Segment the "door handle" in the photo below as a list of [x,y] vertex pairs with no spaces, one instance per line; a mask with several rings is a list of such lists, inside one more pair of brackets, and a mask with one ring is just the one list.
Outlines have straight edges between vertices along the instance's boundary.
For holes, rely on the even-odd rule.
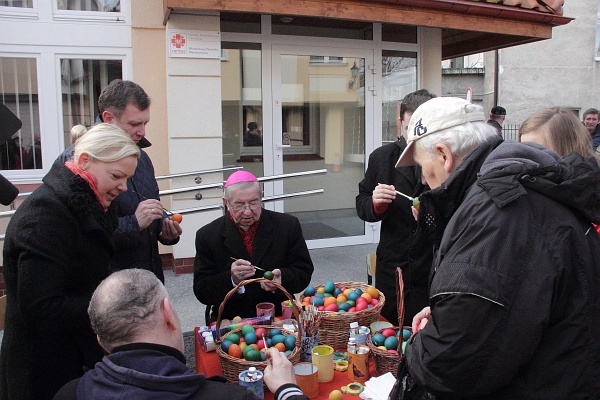
[[277,143],[277,148],[281,149],[286,148],[288,148],[292,146],[288,144]]

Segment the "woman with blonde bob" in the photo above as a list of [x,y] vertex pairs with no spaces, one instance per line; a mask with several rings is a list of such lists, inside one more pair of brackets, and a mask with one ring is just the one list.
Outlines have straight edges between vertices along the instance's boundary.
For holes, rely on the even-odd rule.
[[0,399],[51,399],[64,384],[82,375],[85,368],[91,368],[102,359],[103,353],[95,338],[86,310],[95,287],[109,275],[109,265],[114,252],[113,233],[117,225],[117,218],[109,207],[114,198],[127,189],[127,181],[134,173],[140,153],[138,146],[122,129],[110,124],[101,124],[93,127],[76,142],[73,161],[55,162],[39,187],[18,207],[6,230],[3,257],[7,296],[7,306],[0,364]]
[[575,152],[585,157],[594,156],[600,161],[598,154],[594,151],[589,133],[572,111],[563,108],[553,107],[539,110],[524,121],[519,130],[519,142],[532,142],[537,143],[552,150],[563,157]]

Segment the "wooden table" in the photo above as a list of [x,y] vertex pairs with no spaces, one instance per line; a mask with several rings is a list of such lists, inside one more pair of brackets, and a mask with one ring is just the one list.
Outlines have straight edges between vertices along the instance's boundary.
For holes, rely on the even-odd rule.
[[[198,339],[198,326],[194,330],[195,353],[196,361],[196,372],[207,376],[222,375],[222,371],[216,351],[209,352],[205,352]],[[348,377],[347,371],[334,371],[334,379],[329,382],[323,382],[319,383],[319,394],[312,398],[314,400],[327,400],[330,392],[341,387],[349,384],[352,382]],[[370,361],[370,371],[371,377],[377,376],[372,358]],[[347,394],[344,394],[344,400],[359,400],[359,397]],[[265,390],[265,400],[273,400],[274,396],[270,391]]]

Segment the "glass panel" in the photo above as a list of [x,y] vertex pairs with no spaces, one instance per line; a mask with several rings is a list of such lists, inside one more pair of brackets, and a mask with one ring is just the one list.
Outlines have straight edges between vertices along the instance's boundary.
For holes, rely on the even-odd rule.
[[[281,55],[282,142],[292,146],[284,149],[283,172],[288,173],[321,169],[327,169],[329,173],[283,180],[284,194],[317,189],[327,189],[325,193],[309,197],[290,198],[284,201],[284,211],[300,218],[305,239],[309,240],[363,235],[365,225],[356,215],[355,198],[358,193],[358,183],[364,176],[365,112],[364,67],[364,58],[345,58],[333,56],[321,57],[306,55]],[[312,62],[317,60],[332,60],[332,63]]]
[[263,176],[262,115],[261,64],[261,52],[258,46],[249,44],[222,43],[226,56],[222,58],[221,66],[222,78],[222,115],[223,137],[222,141],[223,151],[223,165],[242,165],[247,170],[259,177]]
[[400,126],[400,105],[401,101],[406,94],[416,90],[417,80],[417,57],[416,53],[410,52],[386,51],[384,49],[382,61],[383,92],[382,117],[382,142],[391,142],[396,140],[401,133]]
[[61,59],[61,75],[62,97],[64,136],[64,146],[68,147],[72,142],[70,134],[71,128],[76,125],[82,125],[89,126],[95,123],[98,112],[97,101],[102,89],[108,85],[113,79],[122,79],[122,62],[118,60],[93,60],[71,59]]
[[0,0],[0,6],[9,7],[27,8],[31,8],[33,7],[32,2],[34,0]]
[[384,42],[407,43],[417,43],[417,27],[415,26],[392,24],[382,24],[382,39]]
[[92,11],[109,12],[120,12],[120,0],[56,0],[58,10]]
[[0,58],[0,101],[6,105],[22,122],[22,128],[8,140],[0,144],[0,164],[2,170],[38,169],[42,168],[40,131],[36,60],[32,58]]
[[339,38],[365,40],[372,40],[373,36],[373,24],[369,22],[330,19],[302,16],[290,16],[272,15],[272,33],[278,35],[306,36],[332,38]]

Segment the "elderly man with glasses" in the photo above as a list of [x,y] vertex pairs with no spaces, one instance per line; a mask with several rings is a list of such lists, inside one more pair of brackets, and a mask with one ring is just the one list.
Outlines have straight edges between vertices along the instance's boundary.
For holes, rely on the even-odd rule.
[[[273,273],[273,280],[281,285],[290,293],[299,293],[309,284],[314,268],[298,219],[293,216],[268,210],[262,208],[262,191],[258,180],[252,173],[245,171],[236,171],[226,180],[223,197],[223,201],[227,209],[227,214],[197,230],[195,243],[196,251],[194,266],[194,293],[200,302],[207,305],[207,323],[216,320],[219,306],[229,291],[243,280],[262,277],[265,270]],[[240,288],[236,294],[226,302],[221,318],[246,317],[256,317],[256,304],[263,302],[275,303],[275,315],[281,315],[281,302],[287,298],[270,283],[253,283]]]

